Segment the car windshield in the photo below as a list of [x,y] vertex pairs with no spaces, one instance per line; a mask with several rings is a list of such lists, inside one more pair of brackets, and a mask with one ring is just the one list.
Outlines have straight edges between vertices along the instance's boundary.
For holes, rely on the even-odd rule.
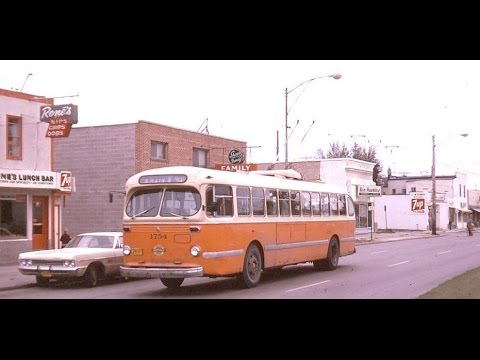
[[66,246],[66,248],[113,248],[114,240],[114,236],[100,235],[76,235]]

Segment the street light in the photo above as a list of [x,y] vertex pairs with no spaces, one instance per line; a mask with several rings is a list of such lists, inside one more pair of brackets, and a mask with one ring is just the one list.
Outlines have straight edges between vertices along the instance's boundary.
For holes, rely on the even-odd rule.
[[[436,230],[436,188],[435,167],[435,135],[433,135],[432,138],[432,172],[431,170],[432,178],[432,208],[431,221],[432,235],[437,235]],[[462,134],[458,134],[463,137],[467,137],[469,133],[466,133]]]
[[287,89],[289,88],[285,88],[285,169],[289,168],[288,167],[288,112],[288,94],[289,94],[298,88],[317,79],[324,78],[332,78],[336,80],[340,79],[343,76],[340,74],[332,74],[325,76],[321,76],[309,79],[301,83],[294,88],[290,90]]

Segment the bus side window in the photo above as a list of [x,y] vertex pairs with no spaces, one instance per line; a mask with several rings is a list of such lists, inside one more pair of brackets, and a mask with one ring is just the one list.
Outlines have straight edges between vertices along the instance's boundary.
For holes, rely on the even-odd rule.
[[322,193],[321,196],[321,216],[330,216],[330,208],[329,195],[326,193]]
[[288,191],[284,190],[280,190],[279,193],[280,214],[282,216],[290,216],[290,206],[289,195]]
[[320,194],[318,193],[312,193],[311,197],[312,207],[312,211],[314,216],[319,216],[321,215],[320,210]]
[[256,216],[264,216],[265,214],[265,200],[264,189],[262,188],[258,188],[254,187],[253,189],[252,187],[252,201],[253,215]]
[[343,194],[339,194],[338,197],[338,202],[339,212],[340,216],[346,216],[347,214],[346,204],[345,195]]
[[267,189],[266,192],[266,200],[267,212],[267,216],[278,216],[278,199],[277,190],[275,189]]
[[331,214],[333,216],[338,216],[338,199],[337,194],[330,194],[330,198]]
[[206,192],[206,215],[209,216],[214,216],[217,210],[217,204],[214,200],[214,193],[213,189],[214,187],[210,185],[207,189]]
[[207,188],[206,197],[206,204],[207,216],[233,216],[233,197],[232,188],[227,185],[211,185]]
[[355,209],[353,201],[351,197],[349,196],[347,196],[348,206],[348,215],[350,216],[354,216],[355,214]]
[[311,216],[312,212],[311,207],[311,197],[309,192],[302,192],[301,195],[301,200],[302,212],[303,216]]
[[301,214],[300,201],[300,192],[298,191],[292,191],[291,194],[291,207],[292,215],[297,216],[298,216]]
[[247,187],[237,187],[236,191],[237,207],[237,211],[239,216],[250,216],[251,214],[250,197],[250,189]]

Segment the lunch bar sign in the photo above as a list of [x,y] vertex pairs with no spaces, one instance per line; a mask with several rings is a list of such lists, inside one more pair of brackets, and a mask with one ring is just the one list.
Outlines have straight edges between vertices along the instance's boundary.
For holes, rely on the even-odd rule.
[[25,188],[34,188],[55,189],[59,188],[58,179],[58,173],[47,171],[23,171],[1,170],[0,168],[0,187]]
[[56,138],[57,137],[68,137],[71,129],[72,124],[76,124],[78,121],[78,109],[77,105],[69,104],[65,105],[42,106],[40,109],[40,121],[50,123],[47,130],[46,137]]

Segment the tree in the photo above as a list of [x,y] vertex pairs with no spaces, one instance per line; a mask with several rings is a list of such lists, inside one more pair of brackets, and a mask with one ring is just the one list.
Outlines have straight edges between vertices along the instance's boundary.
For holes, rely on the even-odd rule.
[[318,150],[317,148],[317,153],[315,157],[315,158],[319,159],[323,159],[326,158],[326,157],[323,150],[320,147]]
[[344,143],[341,147],[338,142],[338,141],[334,143],[330,143],[330,148],[327,153],[327,158],[346,158],[351,157],[350,152]]

